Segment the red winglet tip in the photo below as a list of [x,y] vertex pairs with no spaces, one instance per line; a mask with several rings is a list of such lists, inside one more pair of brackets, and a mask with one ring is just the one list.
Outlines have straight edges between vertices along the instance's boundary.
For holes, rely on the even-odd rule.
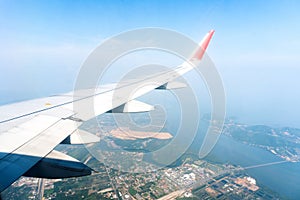
[[200,46],[199,48],[194,55],[193,58],[196,58],[197,60],[201,60],[205,52],[212,37],[215,31],[215,29],[214,31],[213,29],[209,31],[203,39],[201,43],[199,44]]

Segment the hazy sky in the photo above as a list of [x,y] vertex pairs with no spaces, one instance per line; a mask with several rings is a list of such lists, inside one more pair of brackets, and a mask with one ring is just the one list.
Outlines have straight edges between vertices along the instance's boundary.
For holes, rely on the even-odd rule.
[[126,1],[25,1],[1,0],[0,5],[0,88],[1,96],[0,103],[4,103],[68,91],[72,89],[76,76],[81,65],[90,52],[106,38],[131,29],[146,27],[160,27],[174,30],[184,34],[196,41],[200,41],[204,34],[211,29],[215,28],[216,32],[208,50],[209,55],[216,65],[223,79],[227,97],[227,114],[237,116],[243,121],[250,123],[259,123],[300,126],[300,93],[298,87],[300,83],[299,77],[300,73],[300,1],[284,1],[280,0],[260,1]]

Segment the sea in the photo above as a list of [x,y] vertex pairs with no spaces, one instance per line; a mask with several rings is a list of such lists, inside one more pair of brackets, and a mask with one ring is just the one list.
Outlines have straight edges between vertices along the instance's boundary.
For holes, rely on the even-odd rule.
[[[247,168],[250,168],[245,170],[249,175],[256,179],[258,184],[261,184],[276,192],[282,196],[291,199],[300,199],[300,163],[296,163],[288,162],[279,163],[282,159],[268,151],[257,147],[250,146],[250,145],[235,141],[234,139],[224,135],[221,135],[220,139],[212,151],[205,159],[209,161],[221,163],[229,163]],[[268,165],[262,165],[264,164],[270,164]]]
[[[257,183],[274,191],[283,197],[289,199],[300,199],[300,162],[284,162],[284,160],[268,151],[267,150],[234,140],[231,136],[221,135],[218,141],[210,153],[204,158],[205,160],[217,163],[227,163],[243,167],[250,176],[256,179]],[[155,103],[166,106],[165,107],[167,114],[166,128],[170,133],[174,133],[178,130],[180,120],[183,120],[179,116],[181,115],[180,110],[180,106],[176,108],[177,102],[169,96],[164,94],[164,99],[157,102],[157,97],[154,101],[152,96],[145,98],[151,103]],[[193,153],[197,153],[202,145],[203,139],[206,132],[208,123],[204,120],[200,120],[198,132],[189,150]]]

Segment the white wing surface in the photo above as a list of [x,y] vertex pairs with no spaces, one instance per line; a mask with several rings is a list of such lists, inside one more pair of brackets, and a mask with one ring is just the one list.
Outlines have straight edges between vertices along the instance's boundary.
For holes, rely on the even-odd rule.
[[[176,87],[182,87],[182,84],[170,84],[175,79],[194,68],[193,62],[199,62],[203,56],[204,53],[214,32],[210,31],[204,38],[200,44],[199,48],[189,61],[184,63],[172,70],[156,74],[152,74],[142,79],[137,79],[118,85],[110,85],[102,86],[91,96],[86,96],[87,91],[82,91],[75,101],[80,105],[80,109],[75,109],[73,95],[73,93],[71,93],[6,105],[0,107],[0,192],[4,190],[21,176],[27,176],[47,178],[61,178],[87,175],[91,174],[92,169],[75,159],[67,155],[53,150],[59,143],[77,144],[93,142],[97,142],[101,139],[91,134],[83,131],[78,131],[78,127],[82,122],[104,113],[109,112],[145,112],[153,109],[153,107],[144,103],[139,102],[135,99],[155,89],[164,89]],[[94,113],[84,112],[80,112],[87,104],[88,106],[92,97],[94,104]],[[131,91],[135,91],[132,95],[128,95]],[[141,88],[137,92],[135,88]],[[148,84],[153,81],[153,85]],[[79,140],[84,137],[83,141]]]

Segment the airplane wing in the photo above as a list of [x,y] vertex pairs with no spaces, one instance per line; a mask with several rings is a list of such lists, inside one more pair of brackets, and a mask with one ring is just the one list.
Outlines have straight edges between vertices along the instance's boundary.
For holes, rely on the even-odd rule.
[[[110,112],[141,112],[152,110],[153,107],[144,103],[140,102],[135,99],[155,89],[166,89],[172,86],[170,82],[194,68],[193,62],[199,62],[202,58],[214,32],[212,29],[204,38],[190,60],[172,70],[156,74],[152,74],[142,79],[138,79],[115,86],[111,85],[100,86],[92,96],[86,96],[86,91],[77,93],[76,99],[74,100],[74,94],[70,93],[1,106],[0,113],[0,193],[8,187],[21,176],[25,176],[45,178],[62,178],[89,175],[93,170],[74,158],[60,152],[53,150],[58,144],[80,144],[100,141],[100,138],[90,133],[78,130],[79,125],[83,122],[103,113]],[[81,112],[73,107],[76,102],[83,107],[89,104],[92,97],[94,104],[94,113]],[[133,91],[137,88],[143,88],[126,99],[121,97]],[[145,84],[154,81],[156,84],[151,85]]]

